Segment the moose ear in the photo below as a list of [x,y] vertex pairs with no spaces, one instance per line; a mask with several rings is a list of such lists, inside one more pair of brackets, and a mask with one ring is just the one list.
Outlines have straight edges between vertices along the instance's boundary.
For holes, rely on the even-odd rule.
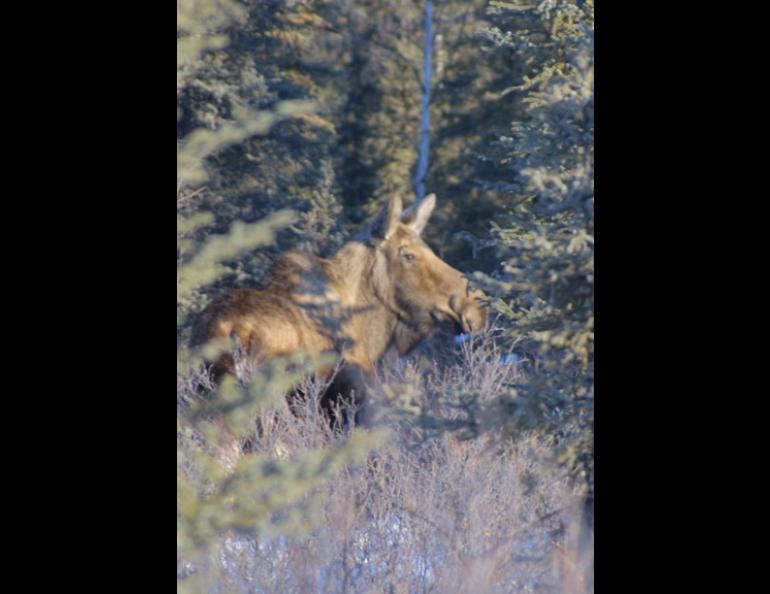
[[432,212],[435,208],[436,200],[435,194],[431,193],[418,202],[414,204],[404,212],[401,219],[402,223],[410,228],[420,235],[424,229]]
[[371,236],[381,239],[388,239],[395,230],[401,219],[403,208],[403,202],[400,195],[394,194],[388,198],[384,206],[372,222],[371,227]]

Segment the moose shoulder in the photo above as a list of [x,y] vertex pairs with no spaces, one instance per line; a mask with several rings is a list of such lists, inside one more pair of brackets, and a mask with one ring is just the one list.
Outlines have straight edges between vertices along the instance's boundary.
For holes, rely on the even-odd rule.
[[[435,206],[435,195],[431,194],[405,211],[400,196],[392,196],[369,226],[344,245],[333,258],[327,259],[300,252],[287,252],[275,265],[261,289],[236,290],[213,302],[202,312],[193,331],[193,347],[217,340],[237,338],[248,354],[258,361],[303,350],[312,353],[334,353],[345,361],[322,403],[328,410],[339,392],[348,397],[352,391],[358,405],[363,405],[366,377],[373,373],[376,363],[392,345],[403,356],[423,340],[439,322],[453,323],[457,333],[478,331],[487,324],[487,311],[479,299],[484,293],[471,290],[466,276],[436,256],[420,237]],[[223,348],[212,361],[212,376],[216,381],[222,374],[235,372],[232,352]]]

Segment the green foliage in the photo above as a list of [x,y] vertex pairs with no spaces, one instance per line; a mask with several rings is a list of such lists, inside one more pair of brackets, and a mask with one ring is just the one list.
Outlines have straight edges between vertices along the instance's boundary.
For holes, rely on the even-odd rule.
[[[444,259],[473,276],[490,294],[510,347],[526,359],[526,373],[500,374],[492,397],[488,384],[491,371],[453,391],[449,418],[426,414],[415,383],[394,381],[383,386],[384,397],[400,405],[412,423],[474,439],[482,430],[514,436],[530,430],[556,442],[555,457],[592,488],[593,432],[593,3],[563,0],[494,1],[444,0],[434,2],[435,49],[431,152],[426,189],[439,195],[439,206],[425,235]],[[233,287],[254,286],[281,251],[299,247],[325,256],[378,207],[382,196],[394,190],[410,196],[417,160],[422,53],[422,4],[400,0],[306,0],[294,2],[178,0],[177,136],[178,148],[178,371],[181,383],[188,382],[195,359],[183,348],[191,319],[211,298]],[[224,456],[222,452],[248,438],[261,411],[277,405],[282,390],[312,369],[312,363],[297,358],[257,371],[249,382],[225,382],[214,399],[184,398],[178,416],[179,548],[185,554],[212,561],[219,537],[230,530],[277,531],[312,524],[318,487],[345,466],[360,462],[380,437],[354,435],[350,447],[336,441],[283,461],[267,455]]]
[[[272,243],[277,230],[284,228],[297,219],[292,211],[282,210],[255,224],[234,223],[228,236],[214,236],[186,263],[177,268],[177,302],[183,304],[190,294],[202,286],[212,282],[225,272],[221,262],[232,258],[245,251]],[[195,220],[182,220],[177,229],[190,230],[210,219],[200,217]]]
[[[178,468],[177,481],[177,501],[178,509],[177,538],[178,554],[209,553],[220,537],[230,530],[250,534],[300,533],[312,527],[316,522],[313,512],[321,502],[313,492],[348,465],[354,465],[365,461],[371,449],[382,442],[385,432],[353,433],[347,441],[338,440],[326,446],[299,453],[286,460],[277,460],[274,455],[257,453],[241,456],[232,467],[223,466],[220,456],[213,455],[204,449],[178,449],[179,464],[195,466],[194,474]],[[208,426],[209,439],[219,439],[218,431]]]
[[510,333],[525,351],[533,352],[537,363],[528,380],[514,387],[488,411],[489,422],[513,432],[523,427],[542,427],[561,436],[560,459],[592,487],[593,371],[594,314],[593,309],[593,22],[592,5],[581,8],[574,2],[552,1],[535,3],[494,3],[492,13],[496,22],[512,28],[492,27],[484,35],[498,52],[522,54],[531,72],[510,85],[526,107],[526,117],[513,122],[508,133],[500,135],[485,157],[508,177],[487,186],[507,201],[505,223],[493,226],[499,254],[504,257],[503,273],[487,285],[504,298],[496,304],[497,310],[512,322]]
[[[336,195],[335,171],[331,161],[331,151],[336,141],[335,125],[328,120],[328,111],[334,109],[335,85],[340,78],[330,73],[309,72],[310,65],[320,60],[309,55],[325,55],[330,65],[335,47],[320,51],[318,37],[326,21],[314,18],[308,9],[325,3],[294,4],[247,2],[238,4],[241,18],[231,20],[224,29],[232,42],[207,48],[178,90],[177,136],[180,149],[178,164],[180,184],[207,182],[194,196],[182,200],[178,210],[185,218],[204,212],[214,215],[207,225],[185,235],[184,250],[214,234],[224,234],[238,221],[252,224],[278,211],[290,209],[297,213],[296,219],[277,234],[273,243],[257,254],[247,252],[223,262],[228,272],[185,301],[185,312],[195,312],[221,288],[248,285],[258,279],[281,251],[293,246],[318,251],[333,249],[341,244],[341,207]],[[297,64],[297,49],[308,57]]]
[[223,47],[228,43],[227,36],[221,32],[235,22],[244,22],[246,14],[240,5],[232,0],[177,0],[177,93],[193,78],[202,66],[202,57],[206,51]]
[[[225,380],[216,392],[203,400],[196,393],[193,369],[197,360],[183,348],[178,351],[177,489],[178,516],[177,542],[178,558],[202,565],[217,563],[216,552],[222,537],[230,531],[265,532],[271,530],[287,530],[312,525],[312,511],[319,505],[317,487],[347,465],[359,462],[382,440],[383,432],[355,433],[347,439],[279,461],[273,456],[241,453],[241,443],[255,432],[257,415],[321,363],[294,358],[256,371],[248,381]],[[204,237],[195,234],[216,221],[213,215],[199,207],[205,189],[199,184],[211,178],[210,163],[231,146],[255,145],[279,122],[289,123],[314,117],[308,101],[280,101],[269,110],[256,110],[234,104],[228,112],[185,130],[185,96],[195,95],[194,89],[209,88],[207,78],[228,44],[224,29],[244,26],[246,13],[241,5],[226,1],[178,0],[178,98],[182,105],[178,117],[177,328],[180,337],[196,294],[225,274],[223,263],[275,242],[277,234],[299,220],[318,234],[328,233],[329,227],[306,213],[300,216],[288,209],[274,209],[267,217],[256,222],[233,222],[227,234]],[[180,592],[205,590],[203,582],[193,576],[179,583]],[[310,197],[322,208],[330,197],[314,187]],[[236,96],[225,87],[219,97]]]

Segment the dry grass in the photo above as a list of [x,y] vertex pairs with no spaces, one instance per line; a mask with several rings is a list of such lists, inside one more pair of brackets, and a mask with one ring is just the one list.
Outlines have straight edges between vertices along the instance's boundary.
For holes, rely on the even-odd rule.
[[[281,593],[431,593],[592,592],[592,537],[579,529],[580,492],[550,460],[553,446],[547,438],[527,433],[503,443],[490,434],[462,440],[448,431],[427,432],[408,413],[419,409],[446,416],[457,415],[453,402],[468,390],[492,399],[509,379],[522,377],[517,365],[503,365],[493,339],[488,338],[444,352],[434,344],[401,365],[387,361],[372,391],[379,404],[377,423],[391,426],[391,438],[362,465],[349,466],[314,492],[314,521],[298,532],[228,536],[221,538],[218,555],[205,566],[181,564],[180,581],[189,571],[206,578],[210,591]],[[282,460],[343,437],[323,425],[314,405],[323,386],[307,382],[308,398],[297,417],[284,408],[263,412],[252,445],[253,450]],[[192,443],[191,434],[178,432],[181,452]]]

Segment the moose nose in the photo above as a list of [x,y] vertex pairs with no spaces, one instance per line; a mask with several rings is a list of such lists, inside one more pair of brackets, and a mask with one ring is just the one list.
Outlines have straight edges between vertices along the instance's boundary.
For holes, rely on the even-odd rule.
[[466,296],[462,297],[457,296],[450,300],[450,306],[457,316],[459,322],[464,332],[471,333],[484,331],[488,323],[488,315],[487,306],[479,300],[485,296],[482,290],[475,289],[471,289],[469,284],[468,292]]
[[475,305],[472,299],[455,294],[450,297],[449,305],[456,322],[463,333],[471,333],[478,330],[478,324],[473,319],[475,314],[470,310]]

